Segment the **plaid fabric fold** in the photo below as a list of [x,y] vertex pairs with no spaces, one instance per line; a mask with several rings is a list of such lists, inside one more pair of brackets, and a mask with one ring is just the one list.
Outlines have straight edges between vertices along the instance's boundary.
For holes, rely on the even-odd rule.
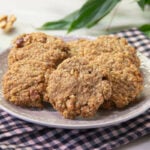
[[[150,109],[144,113],[135,118],[130,120],[113,126],[93,129],[75,130],[60,129],[54,128],[50,128],[30,123],[21,120],[14,117],[10,115],[6,112],[0,109],[0,150],[44,150],[58,149],[61,150],[68,150],[73,149],[78,150],[82,149],[87,150],[91,149],[106,150],[117,149],[115,148],[122,146],[120,145],[126,144],[145,135],[150,134]],[[135,47],[141,52],[150,58],[150,40],[142,33],[135,28],[127,30],[117,33],[118,36],[127,38],[128,42]]]

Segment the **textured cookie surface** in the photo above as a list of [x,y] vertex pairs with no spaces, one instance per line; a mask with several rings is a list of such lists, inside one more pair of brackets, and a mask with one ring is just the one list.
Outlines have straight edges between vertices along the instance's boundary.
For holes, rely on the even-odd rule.
[[125,55],[124,56],[128,57],[132,62],[134,64],[138,67],[140,66],[140,61],[138,57],[136,55],[136,50],[131,46],[128,43],[124,38],[120,38],[115,36],[101,36],[95,40],[80,39],[78,40],[68,42],[68,47],[69,47],[71,51],[70,52],[72,56],[94,56],[93,59],[103,53],[111,53],[113,55],[114,53],[121,52]]
[[41,43],[46,44],[44,43],[49,43],[50,46],[51,44],[51,49],[54,49],[52,48],[57,49],[57,48],[59,49],[61,48],[63,44],[65,44],[60,38],[44,34],[45,33],[38,32],[36,33],[23,34],[19,36],[14,40],[13,39],[12,47],[17,48],[21,48],[31,44],[35,42]]
[[111,96],[111,85],[104,77],[99,70],[100,69],[93,68],[93,66],[89,64],[87,60],[84,58],[73,57],[66,60],[60,65],[59,66],[56,71],[55,71],[50,75],[47,89],[47,93],[49,100],[49,101],[53,106],[55,109],[62,113],[62,115],[66,118],[70,118],[72,119],[78,116],[87,117],[93,117],[96,112],[101,104]]
[[69,52],[68,54],[69,49],[64,41],[60,38],[44,34],[45,33],[36,32],[38,33],[23,34],[19,36],[13,41],[11,50],[8,57],[8,66],[10,67],[14,62],[19,61],[23,59],[30,60],[35,60],[42,61],[48,63],[55,68],[56,68],[59,63],[68,57],[69,57]]
[[23,60],[21,61],[19,61],[13,64],[10,69],[6,72],[3,78],[2,85],[3,83],[3,89],[4,97],[9,101],[17,105],[25,107],[34,107],[41,108],[43,107],[42,100],[43,102],[43,97],[45,90],[46,86],[47,74],[49,74],[51,73],[53,69],[52,69],[45,63],[44,63],[37,61],[31,61],[31,60],[27,62]]
[[50,44],[46,44],[34,42],[33,43],[24,47],[18,49],[14,48],[12,48],[9,54],[8,59],[8,63],[9,67],[14,63],[21,60],[27,60],[25,61],[32,60],[36,60],[41,61],[47,63],[53,67],[56,68],[59,63],[68,57],[68,52],[65,48],[63,44],[62,43],[62,47],[59,49],[52,49]]
[[[101,68],[102,66],[107,69],[106,75],[108,80],[112,83],[112,95],[110,99],[116,106],[116,107],[120,108],[124,107],[135,100],[135,99],[141,91],[143,87],[143,78],[141,73],[139,69],[132,63],[130,59],[125,56],[124,55],[123,53],[119,52],[114,54],[113,53],[113,57],[110,53],[107,53],[103,54],[96,58],[93,62],[95,64]],[[109,107],[110,104],[107,100],[106,105]]]

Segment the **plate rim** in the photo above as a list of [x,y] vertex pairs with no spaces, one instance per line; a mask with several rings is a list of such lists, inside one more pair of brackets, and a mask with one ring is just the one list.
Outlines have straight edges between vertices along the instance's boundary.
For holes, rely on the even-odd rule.
[[72,125],[64,125],[60,124],[62,125],[55,123],[53,124],[52,122],[51,124],[45,123],[40,121],[40,122],[36,120],[28,118],[25,116],[19,115],[16,113],[8,109],[2,105],[0,103],[0,108],[5,111],[9,114],[24,121],[25,121],[39,125],[45,126],[48,127],[58,128],[67,129],[90,129],[102,127],[106,127],[114,125],[125,122],[136,117],[145,112],[150,108],[150,105],[145,105],[144,109],[141,109],[141,110],[137,112],[137,110],[132,111],[132,115],[129,116],[125,115],[122,121],[122,118],[116,119],[115,120],[115,121],[107,123],[102,123],[104,124],[100,123],[101,124],[95,123],[97,124],[90,126],[92,125],[76,125],[78,124]]

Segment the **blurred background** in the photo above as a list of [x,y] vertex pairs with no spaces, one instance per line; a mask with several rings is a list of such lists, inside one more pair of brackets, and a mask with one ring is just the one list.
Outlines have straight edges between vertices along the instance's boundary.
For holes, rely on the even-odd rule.
[[[10,34],[6,34],[1,31],[0,32],[0,45],[0,49],[7,48],[10,43],[11,39],[19,34],[29,32],[37,31],[36,28],[41,26],[44,23],[48,21],[52,21],[60,19],[67,15],[75,10],[79,9],[86,1],[87,0],[1,0],[0,3],[0,15],[5,14],[14,14],[17,18],[17,20],[14,25],[15,29]],[[141,25],[150,23],[150,9],[146,9],[143,12],[141,8],[140,8],[135,0],[123,0],[118,4],[117,4],[115,8],[95,26],[89,29],[83,28],[72,32],[68,35],[84,35],[97,36],[101,34],[104,34],[122,30],[123,29],[134,27],[138,27]],[[49,34],[59,35],[63,35],[67,34],[66,30],[52,30],[48,31],[43,31]]]

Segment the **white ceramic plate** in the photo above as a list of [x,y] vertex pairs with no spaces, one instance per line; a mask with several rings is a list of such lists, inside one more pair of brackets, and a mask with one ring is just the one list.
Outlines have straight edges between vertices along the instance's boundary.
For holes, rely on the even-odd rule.
[[[149,108],[150,108],[150,63],[149,59],[148,59],[142,55],[138,54],[141,61],[141,69],[143,73],[144,77],[144,89],[140,97],[141,101],[127,108],[122,110],[106,111],[99,111],[94,118],[90,119],[83,119],[79,118],[76,120],[71,120],[65,119],[57,112],[50,107],[43,110],[33,109],[27,109],[16,106],[6,101],[3,96],[2,91],[1,82],[0,85],[0,108],[12,115],[23,120],[38,124],[47,126],[52,127],[64,128],[69,129],[83,129],[90,128],[105,127],[109,125],[113,125],[122,122],[126,121],[136,116],[137,116],[145,111]],[[9,52],[8,50],[0,54],[0,80],[1,80],[4,73],[7,69],[7,56]],[[77,38],[78,37],[62,37],[66,40],[73,40]]]

